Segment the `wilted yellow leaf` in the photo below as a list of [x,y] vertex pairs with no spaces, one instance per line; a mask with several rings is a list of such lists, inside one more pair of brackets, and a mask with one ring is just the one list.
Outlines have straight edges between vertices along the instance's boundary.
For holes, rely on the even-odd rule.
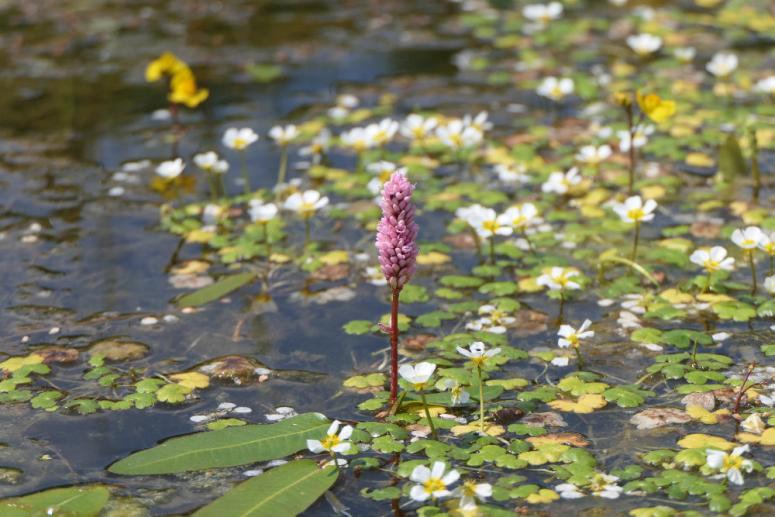
[[197,372],[184,372],[186,373],[181,373],[170,375],[169,378],[177,383],[190,389],[205,388],[209,386],[210,380],[207,375]]
[[714,159],[706,154],[698,152],[688,153],[685,160],[686,164],[696,167],[712,167],[715,163]]
[[211,241],[215,237],[215,233],[211,231],[207,231],[199,229],[197,229],[190,232],[186,235],[186,241],[190,243],[207,243]]
[[586,394],[579,397],[577,401],[569,400],[555,400],[548,403],[548,405],[557,410],[584,414],[591,413],[595,410],[606,406],[607,403],[603,396],[596,394]]
[[348,252],[344,250],[335,250],[324,254],[319,257],[319,259],[323,264],[328,265],[335,265],[344,263],[348,263],[349,257]]
[[190,260],[186,262],[171,269],[171,274],[182,275],[194,275],[202,273],[206,271],[210,267],[210,263],[205,261],[199,260]]
[[43,363],[43,357],[37,354],[33,353],[24,357],[12,357],[0,363],[0,369],[4,370],[7,372],[13,372],[24,366]]
[[270,261],[276,263],[286,263],[290,261],[291,259],[288,255],[277,253],[272,253],[269,258]]
[[677,445],[683,448],[712,448],[726,451],[734,448],[735,444],[720,437],[698,433],[690,434],[677,442]]
[[744,432],[736,434],[735,438],[742,443],[754,443],[765,446],[771,446],[775,445],[775,428],[768,428],[760,436],[753,433],[748,433]]
[[698,420],[703,423],[709,425],[717,424],[719,421],[719,417],[723,416],[727,416],[731,414],[728,409],[721,409],[714,412],[711,412],[703,407],[698,405],[688,405],[686,408],[686,413],[695,420]]
[[432,252],[419,254],[417,258],[417,263],[421,265],[439,265],[447,263],[451,261],[451,257],[446,254],[434,251],[430,251]]
[[[458,436],[473,432],[479,432],[480,427],[477,423],[453,426],[450,430],[454,435]],[[505,428],[499,425],[485,423],[484,429],[486,434],[490,436],[498,436],[505,433]]]
[[663,299],[673,304],[687,304],[693,302],[693,297],[691,294],[685,293],[673,288],[670,288],[660,293],[659,296]]
[[528,293],[542,291],[543,287],[537,284],[537,277],[527,277],[519,280],[518,284],[520,292]]
[[539,491],[531,494],[526,498],[526,501],[531,504],[543,504],[552,502],[559,499],[560,496],[554,491],[550,489],[540,489]]
[[641,193],[644,198],[651,199],[659,199],[665,196],[666,192],[665,188],[660,185],[649,185],[641,188]]

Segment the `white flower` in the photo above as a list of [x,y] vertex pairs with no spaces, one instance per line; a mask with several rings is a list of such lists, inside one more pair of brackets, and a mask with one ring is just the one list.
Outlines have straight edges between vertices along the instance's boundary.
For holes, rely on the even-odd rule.
[[382,146],[390,142],[393,138],[398,130],[399,126],[398,122],[391,119],[384,119],[377,124],[371,124],[366,127],[366,132],[369,139],[373,142],[375,146]]
[[720,471],[722,477],[726,477],[732,484],[742,485],[744,481],[742,473],[744,471],[748,473],[753,470],[753,463],[749,460],[741,458],[743,454],[749,451],[749,445],[745,445],[734,448],[730,454],[723,451],[711,449],[707,449],[707,464],[710,468]]
[[764,234],[759,227],[751,226],[742,229],[737,229],[732,233],[731,238],[734,244],[743,249],[752,250],[758,247],[760,242],[764,238]]
[[576,160],[581,163],[592,166],[597,166],[612,155],[612,150],[610,146],[605,144],[598,147],[591,145],[583,146],[576,155]]
[[595,336],[595,332],[587,329],[591,326],[591,321],[587,318],[578,329],[574,329],[572,326],[565,324],[561,325],[558,331],[559,338],[558,342],[558,346],[562,348],[578,348],[580,344],[581,340]]
[[483,342],[475,342],[470,345],[468,350],[459,346],[457,348],[458,353],[468,358],[479,368],[487,359],[496,355],[501,351],[501,348],[495,348],[488,350]]
[[637,125],[634,129],[632,136],[628,130],[617,131],[617,135],[620,141],[619,144],[619,148],[621,152],[628,152],[632,144],[637,149],[645,146],[648,141],[648,137],[653,133],[654,129],[653,125]]
[[262,201],[255,199],[251,199],[249,205],[249,213],[250,217],[253,222],[265,223],[273,219],[278,214],[278,207],[273,203],[263,203]]
[[538,222],[539,221],[537,208],[531,203],[524,203],[524,204],[511,207],[506,210],[501,216],[503,219],[508,224],[516,231],[524,232],[529,226]]
[[460,498],[459,504],[458,506],[460,510],[475,510],[477,506],[476,503],[477,499],[483,501],[492,496],[492,486],[488,483],[477,483],[472,480],[465,480],[463,484],[454,490],[453,495]]
[[755,85],[754,89],[758,92],[768,94],[775,96],[775,75],[772,75],[758,81]]
[[560,497],[564,499],[575,499],[584,497],[586,494],[581,491],[578,486],[570,483],[563,483],[555,487],[555,491],[559,493]]
[[578,168],[574,167],[564,173],[560,171],[552,172],[546,181],[542,185],[542,191],[546,193],[554,192],[558,194],[567,194],[571,188],[581,183],[582,179],[578,172]]
[[437,499],[449,496],[452,493],[446,488],[450,485],[455,483],[460,477],[459,473],[455,470],[451,470],[445,474],[446,467],[445,462],[435,461],[431,469],[423,465],[419,465],[415,467],[409,478],[419,484],[412,487],[410,491],[410,497],[416,501],[421,502],[431,498]]
[[775,276],[767,276],[764,281],[763,285],[765,290],[769,293],[775,295]]
[[359,153],[367,149],[373,148],[377,145],[374,139],[375,133],[374,129],[368,132],[366,128],[356,127],[344,133],[339,137],[343,145],[350,148],[357,153]]
[[530,180],[530,176],[526,174],[526,167],[521,164],[497,164],[495,167],[495,172],[497,173],[499,180],[505,183],[528,183]]
[[323,128],[312,140],[308,145],[299,149],[299,155],[304,156],[312,156],[315,163],[318,163],[323,154],[329,150],[331,138],[331,133],[327,128]]
[[[619,498],[624,488],[617,486],[618,477],[601,473],[595,473],[584,489],[596,496],[611,499]],[[560,497],[567,499],[575,499],[583,497],[586,495],[582,489],[576,485],[569,483],[563,483],[555,487],[555,490],[559,492]]]
[[414,366],[406,364],[402,365],[399,369],[399,375],[408,382],[410,383],[418,390],[424,389],[425,385],[433,374],[436,368],[435,364],[427,362],[420,362]]
[[307,448],[314,453],[320,453],[326,451],[333,453],[344,453],[350,449],[351,443],[347,441],[350,437],[353,431],[352,426],[346,425],[339,432],[339,428],[341,424],[338,420],[334,420],[327,431],[327,435],[321,440],[317,440],[307,439]]
[[517,319],[500,310],[499,311],[495,305],[487,304],[481,306],[478,310],[479,315],[484,316],[478,319],[467,323],[466,328],[470,330],[479,331],[483,331],[496,334],[504,334],[507,330],[506,326],[514,324]]
[[469,115],[465,115],[463,119],[463,124],[467,127],[471,127],[482,133],[486,132],[488,130],[492,129],[493,125],[488,119],[488,113],[485,111],[480,111],[474,118]]
[[653,220],[654,216],[654,211],[657,207],[656,201],[649,199],[644,202],[640,196],[633,196],[626,199],[624,203],[620,203],[614,204],[612,208],[619,216],[622,221],[630,223],[634,223],[647,222]]
[[283,207],[287,210],[296,212],[304,217],[309,217],[316,211],[328,205],[329,201],[327,197],[321,197],[320,193],[314,190],[308,190],[302,193],[297,192],[290,195],[284,202]]
[[629,36],[626,40],[628,46],[637,54],[642,57],[649,55],[659,50],[662,45],[662,39],[657,36],[645,33],[641,34]]
[[423,118],[423,116],[416,114],[409,114],[400,127],[400,134],[406,138],[415,142],[423,142],[432,132],[438,124],[438,120],[434,117]]
[[387,285],[387,281],[380,267],[371,266],[366,268],[365,273],[368,282],[373,285],[378,286],[383,286]]
[[721,78],[725,78],[732,74],[738,65],[738,59],[736,55],[728,52],[719,52],[714,55],[711,60],[706,65],[706,70],[715,76]]
[[746,419],[742,421],[740,425],[743,430],[747,432],[753,433],[759,435],[766,429],[766,425],[758,413],[751,413]]
[[239,129],[235,128],[228,128],[224,134],[222,141],[226,147],[237,150],[243,150],[258,140],[259,136],[250,128],[243,128]]
[[568,78],[559,78],[551,76],[545,78],[540,84],[536,90],[538,94],[551,100],[558,101],[571,94],[574,92],[574,83],[572,79]]
[[763,232],[761,238],[757,247],[769,255],[775,256],[775,233],[768,235]]
[[448,378],[443,381],[441,388],[442,391],[450,390],[451,401],[453,405],[457,405],[466,404],[470,399],[470,393],[467,392],[459,382]]
[[735,258],[727,257],[727,253],[726,249],[720,246],[713,246],[710,250],[704,249],[698,249],[694,251],[690,257],[691,262],[704,268],[709,274],[720,270],[730,271],[734,269]]
[[560,290],[567,289],[576,290],[581,288],[581,285],[571,279],[579,275],[578,271],[569,268],[557,267],[552,267],[549,272],[538,277],[537,282],[538,285],[547,287],[551,290]]
[[676,58],[680,61],[684,63],[688,63],[692,61],[696,54],[696,49],[692,47],[679,47],[674,50],[674,54]]
[[391,174],[397,170],[397,166],[395,163],[387,161],[377,161],[369,164],[366,168],[368,172],[377,176],[381,178],[385,178],[385,182],[389,178]]
[[269,136],[280,146],[286,146],[299,135],[299,129],[294,125],[288,125],[284,127],[278,126],[272,127],[269,132]]
[[205,206],[202,212],[202,217],[203,223],[207,226],[211,226],[216,224],[220,216],[223,212],[223,208],[217,205],[209,203]]
[[165,161],[158,165],[156,169],[156,174],[165,179],[170,180],[178,177],[183,171],[185,167],[185,164],[181,158],[177,158],[177,159]]
[[436,128],[436,136],[444,145],[454,150],[460,150],[474,146],[480,143],[483,139],[483,135],[481,131],[472,126],[466,126],[462,120],[458,119],[454,119]]
[[613,5],[621,7],[627,4],[628,0],[609,0],[609,3]]
[[226,172],[229,167],[228,163],[224,160],[219,159],[218,155],[213,151],[208,151],[208,152],[196,154],[193,158],[195,165],[203,171],[212,173],[221,174]]
[[547,4],[531,4],[524,6],[522,13],[524,17],[531,21],[546,25],[551,21],[559,18],[563,12],[563,5],[559,2],[551,2]]
[[506,220],[502,215],[499,217],[493,209],[481,207],[481,209],[471,213],[467,221],[474,229],[481,238],[491,238],[497,235],[502,235],[506,236],[511,234],[513,230]]

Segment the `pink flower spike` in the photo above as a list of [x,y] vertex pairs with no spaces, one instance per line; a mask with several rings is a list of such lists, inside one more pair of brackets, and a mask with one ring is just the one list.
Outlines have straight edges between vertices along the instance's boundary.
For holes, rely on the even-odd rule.
[[392,290],[400,290],[409,280],[415,271],[418,252],[417,242],[418,226],[414,220],[415,207],[411,199],[414,187],[406,177],[403,170],[395,171],[383,187],[381,205],[383,214],[377,228],[376,246],[382,271]]

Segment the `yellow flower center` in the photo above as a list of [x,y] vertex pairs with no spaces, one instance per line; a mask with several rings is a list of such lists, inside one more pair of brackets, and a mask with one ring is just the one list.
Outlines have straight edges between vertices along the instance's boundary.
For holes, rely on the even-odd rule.
[[328,434],[321,442],[322,447],[327,450],[330,450],[341,442],[341,440],[339,436],[335,434]]
[[566,338],[572,347],[577,348],[579,347],[580,341],[579,336],[575,333],[572,334]]
[[713,259],[709,259],[705,261],[705,269],[706,269],[711,273],[718,270],[720,264]]
[[237,149],[242,149],[247,146],[247,142],[244,138],[237,137],[233,142],[234,147]]
[[527,220],[526,216],[520,215],[513,219],[512,224],[515,227],[520,227],[526,224]]
[[741,470],[744,459],[740,456],[730,454],[725,457],[721,470],[725,472],[731,469]]
[[492,220],[488,221],[484,221],[482,224],[483,229],[484,229],[490,232],[494,233],[498,230],[500,226],[496,220]]
[[550,96],[555,99],[557,99],[562,98],[564,94],[563,93],[559,85],[553,88],[550,92]]
[[424,484],[424,488],[426,492],[431,494],[437,491],[444,490],[446,487],[442,480],[439,478],[429,478]]
[[627,211],[627,215],[631,220],[636,221],[640,221],[645,215],[644,211],[640,208],[636,208]]

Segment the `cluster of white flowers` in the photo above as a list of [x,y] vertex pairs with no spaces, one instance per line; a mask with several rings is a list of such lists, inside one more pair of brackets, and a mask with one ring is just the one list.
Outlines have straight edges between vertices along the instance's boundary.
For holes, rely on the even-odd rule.
[[573,94],[575,88],[574,81],[570,78],[559,78],[552,76],[543,79],[536,91],[540,96],[545,97],[553,101],[558,102],[562,100],[566,97]]

